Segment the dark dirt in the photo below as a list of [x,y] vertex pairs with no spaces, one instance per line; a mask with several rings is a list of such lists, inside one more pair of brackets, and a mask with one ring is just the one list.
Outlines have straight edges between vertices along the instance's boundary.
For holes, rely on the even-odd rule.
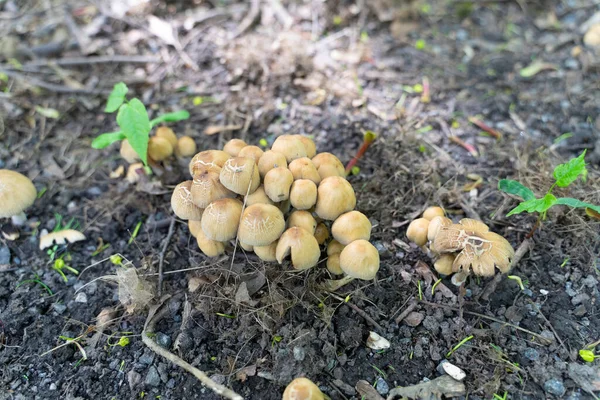
[[[600,53],[582,45],[581,25],[600,9],[594,2],[572,1],[399,2],[392,9],[383,1],[282,2],[294,23],[290,31],[284,28],[285,19],[268,5],[247,25],[248,5],[230,2],[150,2],[120,17],[112,6],[54,2],[0,2],[0,72],[9,76],[0,82],[0,166],[26,173],[45,194],[27,212],[29,219],[20,239],[0,242],[12,255],[0,282],[0,399],[218,399],[189,374],[149,351],[140,338],[148,310],[124,313],[114,283],[99,279],[120,269],[105,259],[119,252],[155,287],[160,252],[170,221],[170,189],[187,176],[186,161],[171,162],[157,186],[132,186],[108,175],[123,163],[116,145],[100,152],[89,147],[96,134],[115,130],[114,117],[103,113],[105,97],[93,90],[107,91],[121,79],[156,113],[186,108],[192,118],[172,126],[177,133],[193,135],[201,150],[220,146],[233,136],[254,144],[287,132],[313,135],[320,151],[329,151],[348,161],[360,145],[364,130],[374,130],[380,137],[359,163],[360,173],[349,178],[358,196],[358,208],[373,220],[372,242],[380,249],[382,263],[377,282],[354,282],[332,296],[315,288],[327,274],[321,266],[310,272],[292,272],[289,265],[266,264],[239,249],[216,262],[201,255],[185,224],[177,222],[165,258],[166,315],[157,323],[155,340],[247,399],[278,399],[291,379],[305,374],[333,399],[361,399],[353,388],[359,380],[369,381],[385,394],[385,387],[406,386],[439,376],[437,366],[460,340],[474,336],[447,358],[465,371],[469,399],[491,399],[496,394],[516,399],[593,398],[589,388],[600,389],[598,363],[586,364],[577,357],[578,350],[599,339],[598,284],[600,225],[580,211],[554,209],[534,236],[534,247],[513,270],[527,285],[522,292],[514,281],[503,279],[488,301],[478,298],[489,280],[469,279],[461,319],[456,288],[446,279],[442,281],[453,293],[443,294],[417,266],[431,261],[417,248],[404,245],[406,225],[428,205],[442,204],[454,219],[477,216],[517,248],[536,223],[535,215],[504,216],[517,203],[496,190],[499,178],[516,178],[543,193],[555,165],[588,149],[589,177],[561,193],[600,205],[600,95]],[[77,220],[88,241],[68,247],[71,265],[84,273],[63,282],[38,244],[39,231],[55,227],[55,213]],[[54,67],[30,58],[68,59],[87,55],[154,55],[163,59],[158,63],[108,63]],[[145,29],[150,13],[176,26],[184,54]],[[94,347],[96,317],[106,307],[115,309],[115,321],[103,331]],[[391,341],[391,349],[377,353],[364,346],[371,329]],[[467,119],[475,115],[505,135],[500,142],[482,134]],[[419,103],[420,95],[409,91],[426,76],[431,84],[431,103]],[[245,129],[213,136],[202,134],[207,125],[245,125]],[[518,73],[536,59],[553,65],[527,79]],[[419,283],[425,302],[416,306],[411,317],[397,325],[395,320],[418,296]],[[448,138],[452,134],[475,146],[481,155],[474,157]],[[241,281],[254,289],[249,302],[235,302]],[[344,302],[347,297],[384,329],[376,329]],[[73,344],[50,350],[66,342],[61,337],[80,337],[87,361]],[[59,119],[48,118],[35,111],[36,106],[59,110]],[[31,77],[56,85],[48,90],[29,85]],[[193,309],[186,328],[181,329],[186,301]],[[482,176],[482,184],[469,192],[470,174]],[[191,277],[203,279],[194,293],[186,291]],[[138,221],[144,221],[136,240],[127,244]],[[114,345],[123,334],[131,339],[125,347]],[[94,257],[100,239],[110,246]],[[53,291],[50,296],[41,285],[24,281],[38,279]],[[229,282],[223,278],[233,265]],[[568,139],[554,141],[568,131]]]

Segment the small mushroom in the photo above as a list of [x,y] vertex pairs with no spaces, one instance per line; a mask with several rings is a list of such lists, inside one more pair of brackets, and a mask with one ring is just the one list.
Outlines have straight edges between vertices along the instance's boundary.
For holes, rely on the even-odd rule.
[[282,154],[286,157],[286,161],[289,163],[296,159],[307,156],[307,152],[305,146],[299,138],[292,135],[282,135],[277,137],[271,146],[271,150]]
[[261,204],[267,204],[274,205],[274,203],[266,194],[264,188],[262,185],[257,188],[257,190],[247,196],[246,197],[246,206],[250,206],[251,205],[260,203]]
[[124,159],[129,163],[133,163],[141,159],[140,158],[140,157],[136,151],[132,147],[127,139],[123,139],[121,142],[120,150],[120,154],[123,159]]
[[264,184],[265,192],[270,199],[274,202],[281,202],[289,199],[290,189],[294,179],[290,170],[284,167],[279,167],[270,170],[264,177]]
[[328,255],[326,263],[326,267],[329,272],[334,275],[340,275],[344,274],[344,273],[340,266],[340,253],[334,253],[336,254]]
[[312,158],[316,155],[317,149],[316,150],[316,145],[312,139],[306,136],[297,134],[296,135],[292,135],[292,136],[297,138],[301,141],[305,148],[306,152],[308,158]]
[[371,224],[368,218],[362,213],[358,211],[350,211],[339,216],[332,225],[332,234],[335,239],[342,244],[347,245],[352,242],[359,239],[369,240],[371,232]]
[[285,222],[284,217],[280,210],[275,206],[267,204],[258,203],[247,207],[243,212],[238,231],[238,239],[243,242],[253,246],[267,246],[279,238],[285,228]]
[[251,158],[257,163],[264,153],[262,149],[260,147],[252,145],[248,145],[248,146],[243,147],[238,154],[238,157],[244,157]]
[[216,170],[217,166],[211,169],[196,170],[191,187],[192,200],[197,207],[201,208],[205,208],[214,201],[224,198],[232,198],[236,197],[236,194],[226,188],[220,181],[220,171]]
[[307,210],[311,208],[316,204],[317,200],[317,195],[318,191],[317,186],[313,181],[306,179],[300,179],[293,182],[290,191],[290,199],[291,205],[295,208],[299,210]]
[[196,239],[199,249],[208,257],[217,257],[225,252],[225,244],[221,242],[213,240],[207,237],[203,230],[201,229],[197,231]]
[[325,397],[316,384],[306,378],[302,377],[293,380],[286,388],[283,395],[282,400],[325,400]]
[[276,250],[278,242],[279,241],[275,241],[270,244],[265,246],[254,246],[254,251],[257,256],[263,261],[268,262],[275,262],[277,259],[276,254]]
[[148,156],[153,160],[159,162],[164,160],[173,155],[174,149],[168,139],[162,137],[154,136],[149,139],[148,145]]
[[4,169],[0,169],[0,218],[13,218],[13,223],[17,220],[25,220],[24,210],[31,206],[37,198],[37,191],[31,180],[24,175],[15,171]]
[[204,211],[193,203],[191,192],[192,181],[188,180],[181,183],[176,186],[172,194],[171,201],[171,206],[176,216],[184,220],[200,220]]
[[434,207],[429,207],[423,212],[423,216],[422,217],[430,221],[434,218],[440,216],[438,217],[443,217],[445,216],[445,212],[442,208],[437,206],[432,206]]
[[202,230],[209,239],[220,242],[224,242],[235,238],[238,228],[240,218],[242,211],[242,204],[239,200],[231,198],[223,198],[210,203],[204,211],[201,221]]
[[316,214],[321,218],[325,220],[335,220],[343,213],[353,210],[356,205],[356,199],[354,191],[349,182],[343,178],[338,176],[331,176],[322,180],[318,188],[317,200],[315,210]]
[[355,279],[368,280],[374,279],[379,269],[380,260],[378,251],[372,244],[365,240],[359,239],[344,247],[340,255],[340,268],[347,275],[338,280],[328,280],[325,284],[325,288],[330,291],[334,291],[345,285]]
[[195,237],[197,237],[198,233],[202,228],[201,227],[201,221],[199,220],[189,220],[188,223],[188,227],[192,236]]
[[293,212],[288,216],[287,223],[287,228],[295,227],[299,227],[304,229],[310,232],[314,236],[315,231],[317,226],[317,223],[311,213],[307,211],[298,210]]
[[317,185],[321,182],[321,178],[316,168],[311,159],[306,157],[302,157],[294,160],[290,164],[289,162],[288,168],[291,172],[293,176],[294,180],[307,179],[312,181]]
[[419,246],[424,246],[427,242],[428,233],[428,229],[430,221],[424,218],[419,218],[412,221],[409,225],[407,229],[406,235],[409,240]]
[[296,227],[292,227],[285,231],[281,236],[278,242],[276,250],[276,257],[279,264],[282,264],[284,259],[291,254],[292,265],[295,269],[300,270],[308,269],[317,265],[320,255],[319,245],[313,235],[308,231],[302,228]]
[[381,350],[390,348],[391,345],[389,341],[375,332],[371,331],[370,333],[369,331],[369,336],[367,339],[366,343],[367,347],[368,347],[374,350]]
[[254,248],[253,246],[240,241],[239,244],[242,249],[247,252],[252,252]]
[[345,246],[336,240],[335,239],[330,241],[327,247],[327,254],[328,256],[341,253]]
[[235,139],[235,138],[230,140],[223,146],[223,151],[227,153],[232,157],[237,157],[242,148],[246,147],[248,144],[244,141],[240,139]]
[[133,163],[129,165],[126,176],[126,180],[131,184],[135,184],[135,183],[139,182],[142,176],[145,175],[144,169],[144,165],[141,163]]
[[226,188],[240,195],[252,194],[260,185],[260,177],[257,166],[253,159],[245,157],[235,157],[227,160],[223,166],[220,175],[220,181]]
[[329,231],[327,227],[324,223],[320,222],[317,226],[315,230],[314,235],[319,245],[323,245],[325,242],[329,237]]
[[287,167],[287,162],[284,154],[269,150],[264,152],[262,156],[258,161],[259,174],[263,180],[265,176],[271,169],[281,167]]
[[454,269],[452,268],[456,255],[452,253],[447,253],[439,256],[439,257],[434,263],[434,267],[437,272],[443,275],[451,275]]
[[339,159],[334,155],[330,153],[325,152],[317,154],[312,160],[313,163],[317,169],[322,180],[328,177],[332,176],[336,176],[345,177],[345,169],[343,165]]
[[439,231],[442,226],[448,226],[452,224],[452,222],[449,218],[441,216],[436,216],[430,220],[427,230],[427,240],[432,242],[437,235]]
[[176,149],[178,143],[178,139],[176,135],[171,128],[164,126],[162,126],[157,128],[155,136],[163,138],[167,140],[171,145],[173,149]]
[[56,244],[56,245],[60,245],[68,243],[72,243],[85,240],[86,238],[84,234],[76,230],[72,229],[66,229],[58,231],[49,233],[41,236],[39,245],[40,251],[51,247]]
[[432,250],[440,254],[447,253],[458,253],[452,265],[452,272],[468,273],[471,269],[476,275],[485,276],[494,276],[496,266],[503,273],[507,273],[511,267],[511,261],[514,256],[514,249],[506,239],[499,235],[489,231],[489,227],[480,221],[466,218],[459,221],[459,223],[441,227],[433,242]]
[[178,139],[175,149],[176,155],[179,157],[190,157],[196,154],[197,148],[196,144],[193,138],[189,136],[183,136]]
[[207,150],[196,154],[191,160],[189,164],[189,171],[191,176],[194,176],[196,174],[197,170],[202,169],[218,167],[219,171],[224,165],[227,160],[231,158],[229,154],[223,151],[217,150]]

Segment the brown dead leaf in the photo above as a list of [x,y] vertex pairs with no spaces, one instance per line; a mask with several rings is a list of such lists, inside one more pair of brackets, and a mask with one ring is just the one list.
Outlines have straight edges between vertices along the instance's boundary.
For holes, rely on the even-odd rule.
[[254,363],[253,365],[247,366],[243,368],[236,373],[236,378],[241,382],[245,382],[249,376],[250,377],[255,376],[257,371],[257,367]]

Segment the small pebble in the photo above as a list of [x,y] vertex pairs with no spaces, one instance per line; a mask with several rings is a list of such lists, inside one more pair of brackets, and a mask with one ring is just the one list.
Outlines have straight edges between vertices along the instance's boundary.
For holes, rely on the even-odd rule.
[[157,332],[156,335],[156,341],[161,347],[165,348],[169,348],[171,344],[171,337],[161,332]]
[[472,290],[467,288],[465,291],[465,297],[468,298],[472,297]]
[[547,380],[544,384],[544,389],[547,393],[560,397],[564,396],[566,390],[562,381],[558,379],[554,378]]
[[526,288],[523,290],[523,294],[524,294],[529,297],[532,297],[533,295],[533,291],[528,288]]
[[306,353],[303,347],[298,346],[293,348],[293,353],[294,359],[298,361],[302,361],[305,359]]
[[419,325],[423,320],[425,316],[421,313],[417,312],[412,312],[406,316],[404,320],[405,323],[410,326],[415,327]]
[[144,383],[149,386],[159,386],[161,382],[160,377],[156,368],[157,367],[151,366],[149,369],[145,379]]
[[140,384],[141,380],[141,375],[137,372],[133,370],[130,370],[127,374],[127,378],[130,389],[133,392],[138,385]]
[[378,377],[377,381],[376,382],[376,388],[377,392],[383,396],[388,394],[389,390],[389,386],[385,380],[381,377]]
[[59,303],[54,303],[52,306],[57,313],[60,314],[64,313],[66,311],[67,307],[65,304]]
[[152,364],[154,360],[154,353],[150,352],[146,352],[140,356],[139,361],[140,363],[148,365]]
[[582,303],[586,302],[591,298],[585,293],[581,293],[573,297],[571,301],[573,305],[578,305]]
[[0,265],[9,265],[10,263],[11,256],[9,248],[6,246],[0,246]]
[[76,295],[75,300],[75,302],[80,303],[87,303],[87,296],[84,292],[80,292]]
[[569,58],[565,60],[564,64],[566,68],[571,70],[575,70],[579,69],[579,63],[576,59],[572,58]]
[[535,349],[531,348],[527,348],[524,352],[524,356],[531,361],[535,361],[539,359],[539,352]]
[[578,317],[580,317],[584,316],[587,312],[586,306],[582,304],[578,306],[577,306],[573,312],[574,315]]
[[51,383],[49,387],[50,392],[51,391],[53,391],[57,390],[57,385],[55,383]]
[[540,289],[540,293],[543,295],[548,295],[549,293],[549,291],[544,289]]

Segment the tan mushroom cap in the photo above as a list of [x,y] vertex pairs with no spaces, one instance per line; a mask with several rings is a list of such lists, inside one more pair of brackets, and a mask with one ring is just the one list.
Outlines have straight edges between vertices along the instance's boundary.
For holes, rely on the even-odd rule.
[[341,253],[345,246],[336,240],[335,239],[330,241],[327,247],[327,254],[328,256]]
[[245,251],[250,252],[252,252],[254,248],[252,245],[247,244],[243,242],[239,242],[240,247]]
[[227,153],[232,157],[237,157],[242,149],[243,148],[247,146],[246,142],[240,139],[231,139],[231,140],[227,142],[224,146],[223,151]]
[[157,137],[161,137],[169,141],[169,142],[174,150],[175,149],[178,143],[178,139],[176,135],[171,128],[165,126],[161,126],[157,128],[155,136]]
[[332,235],[337,241],[345,245],[351,243],[352,241],[360,239],[369,240],[371,232],[371,224],[368,218],[362,213],[358,211],[350,211],[339,216],[332,225]]
[[285,155],[269,150],[264,152],[262,156],[258,161],[259,174],[263,179],[265,176],[271,169],[279,167],[283,167],[287,168],[287,161]]
[[282,135],[277,137],[271,146],[271,150],[282,154],[286,157],[286,161],[289,163],[295,159],[307,156],[307,152],[305,146],[299,138],[292,135]]
[[309,211],[296,210],[291,213],[288,217],[287,222],[287,228],[295,227],[299,227],[304,229],[310,232],[314,236],[317,225],[317,223],[315,219]]
[[253,159],[245,157],[234,157],[225,162],[220,173],[220,181],[225,187],[237,194],[244,195],[253,193],[260,185],[260,177],[257,166]]
[[307,210],[311,208],[316,205],[317,199],[317,195],[318,191],[317,186],[313,181],[306,179],[300,179],[294,181],[291,187],[290,192],[290,200],[292,207],[301,210]]
[[190,157],[196,154],[197,146],[193,138],[189,136],[183,136],[178,139],[176,146],[176,155],[180,157]]
[[434,263],[434,267],[437,272],[444,275],[448,275],[452,274],[453,270],[452,266],[456,257],[456,255],[452,253],[442,254]]
[[338,176],[331,176],[322,180],[318,188],[317,202],[315,209],[316,214],[321,218],[327,220],[334,220],[344,213],[353,210],[356,205],[356,199],[354,191],[349,182],[343,178]]
[[171,206],[176,216],[185,220],[200,220],[203,214],[203,210],[195,205],[192,200],[191,189],[193,181],[189,180],[178,184],[173,192],[171,199]]
[[277,260],[276,255],[276,250],[278,242],[277,240],[266,246],[254,246],[254,251],[257,256],[263,261],[268,262],[274,262]]
[[434,218],[440,216],[440,217],[444,217],[445,216],[445,212],[442,208],[437,206],[432,206],[434,207],[429,207],[423,212],[423,216],[422,217],[426,219],[431,221]]
[[430,221],[424,218],[419,218],[412,221],[409,225],[407,229],[406,235],[409,240],[419,246],[423,246],[427,243],[428,229]]
[[201,221],[199,220],[189,220],[188,223],[188,227],[190,232],[192,236],[197,237],[198,233],[202,228],[201,227]]
[[289,199],[290,191],[294,179],[292,174],[286,167],[279,167],[270,170],[264,177],[264,187],[266,195],[274,202],[281,202]]
[[471,269],[476,275],[485,276],[494,276],[496,266],[503,273],[508,272],[512,267],[511,263],[514,256],[514,249],[506,239],[499,235],[489,231],[489,227],[480,221],[466,218],[459,221],[459,223],[441,227],[433,242],[432,250],[438,253],[453,253],[458,252],[452,268],[454,272],[463,272],[468,273]]
[[197,207],[202,208],[206,208],[211,203],[216,200],[229,197],[232,198],[236,197],[236,194],[227,189],[220,181],[220,170],[215,170],[219,167],[215,167],[212,169],[204,169],[196,170],[191,188],[192,200]]
[[128,140],[124,138],[121,142],[120,150],[120,154],[122,158],[126,160],[129,163],[133,163],[141,159],[140,158],[140,157],[130,144]]
[[329,230],[325,224],[321,222],[317,226],[315,230],[314,235],[319,245],[321,245],[325,243],[325,242],[329,237]]
[[308,231],[302,228],[296,227],[292,227],[285,231],[279,240],[276,250],[277,263],[282,264],[284,259],[291,254],[291,258],[293,267],[298,270],[302,270],[311,268],[317,265],[320,255],[319,245],[313,235]]
[[378,251],[370,242],[360,239],[353,242],[344,247],[344,248],[340,254],[340,266],[344,273],[351,277],[366,280],[374,279],[379,269],[380,260]]
[[201,228],[197,233],[196,239],[199,249],[208,257],[217,257],[225,252],[225,244],[221,242],[209,239],[205,234]]
[[229,154],[223,151],[217,150],[207,150],[196,154],[191,160],[189,164],[189,171],[191,176],[194,176],[198,169],[205,169],[211,167],[217,167],[222,168],[226,161],[232,157]]
[[301,141],[305,148],[306,152],[308,158],[313,158],[317,153],[316,145],[312,139],[307,136],[297,134],[292,136],[297,138]]
[[272,205],[276,204],[266,195],[264,188],[265,187],[261,185],[251,194],[246,197],[246,206],[249,206],[255,204],[268,204]]
[[257,163],[263,155],[264,153],[262,149],[260,147],[252,145],[248,145],[244,147],[243,147],[238,154],[238,157],[244,157],[251,158]]
[[320,153],[313,157],[312,161],[320,175],[321,179],[324,179],[331,176],[336,176],[345,177],[345,169],[343,165],[339,159],[334,155],[325,151],[324,153]]
[[149,139],[148,145],[148,156],[153,160],[158,162],[166,159],[170,157],[173,153],[174,149],[168,139],[162,137],[154,136]]
[[5,169],[0,169],[0,218],[8,218],[19,214],[32,205],[37,197],[37,191],[31,180],[18,172]]
[[335,253],[327,257],[326,267],[329,272],[335,275],[339,275],[344,274],[344,271],[341,269],[340,264],[340,253]]
[[439,231],[442,226],[448,226],[452,224],[452,222],[449,218],[442,216],[436,216],[430,220],[428,227],[427,236],[427,241],[433,241],[437,235]]
[[144,165],[141,163],[133,163],[128,166],[127,174],[126,175],[126,179],[129,183],[134,184],[140,181],[141,177],[141,176],[145,174],[144,169]]
[[306,378],[302,377],[293,380],[286,388],[283,395],[282,400],[325,400],[325,397],[316,384]]
[[285,222],[284,217],[280,210],[275,206],[267,204],[262,204],[259,203],[246,207],[242,215],[238,232],[238,239],[243,242],[253,246],[267,246],[279,238],[285,228]]
[[302,157],[294,160],[288,165],[288,168],[291,172],[295,180],[303,179],[307,179],[312,181],[317,185],[320,183],[321,179],[316,167],[310,159],[306,157]]
[[242,211],[242,204],[239,200],[231,198],[223,198],[213,202],[205,209],[201,220],[202,230],[209,239],[221,242],[224,242],[235,238],[237,233],[240,218]]

